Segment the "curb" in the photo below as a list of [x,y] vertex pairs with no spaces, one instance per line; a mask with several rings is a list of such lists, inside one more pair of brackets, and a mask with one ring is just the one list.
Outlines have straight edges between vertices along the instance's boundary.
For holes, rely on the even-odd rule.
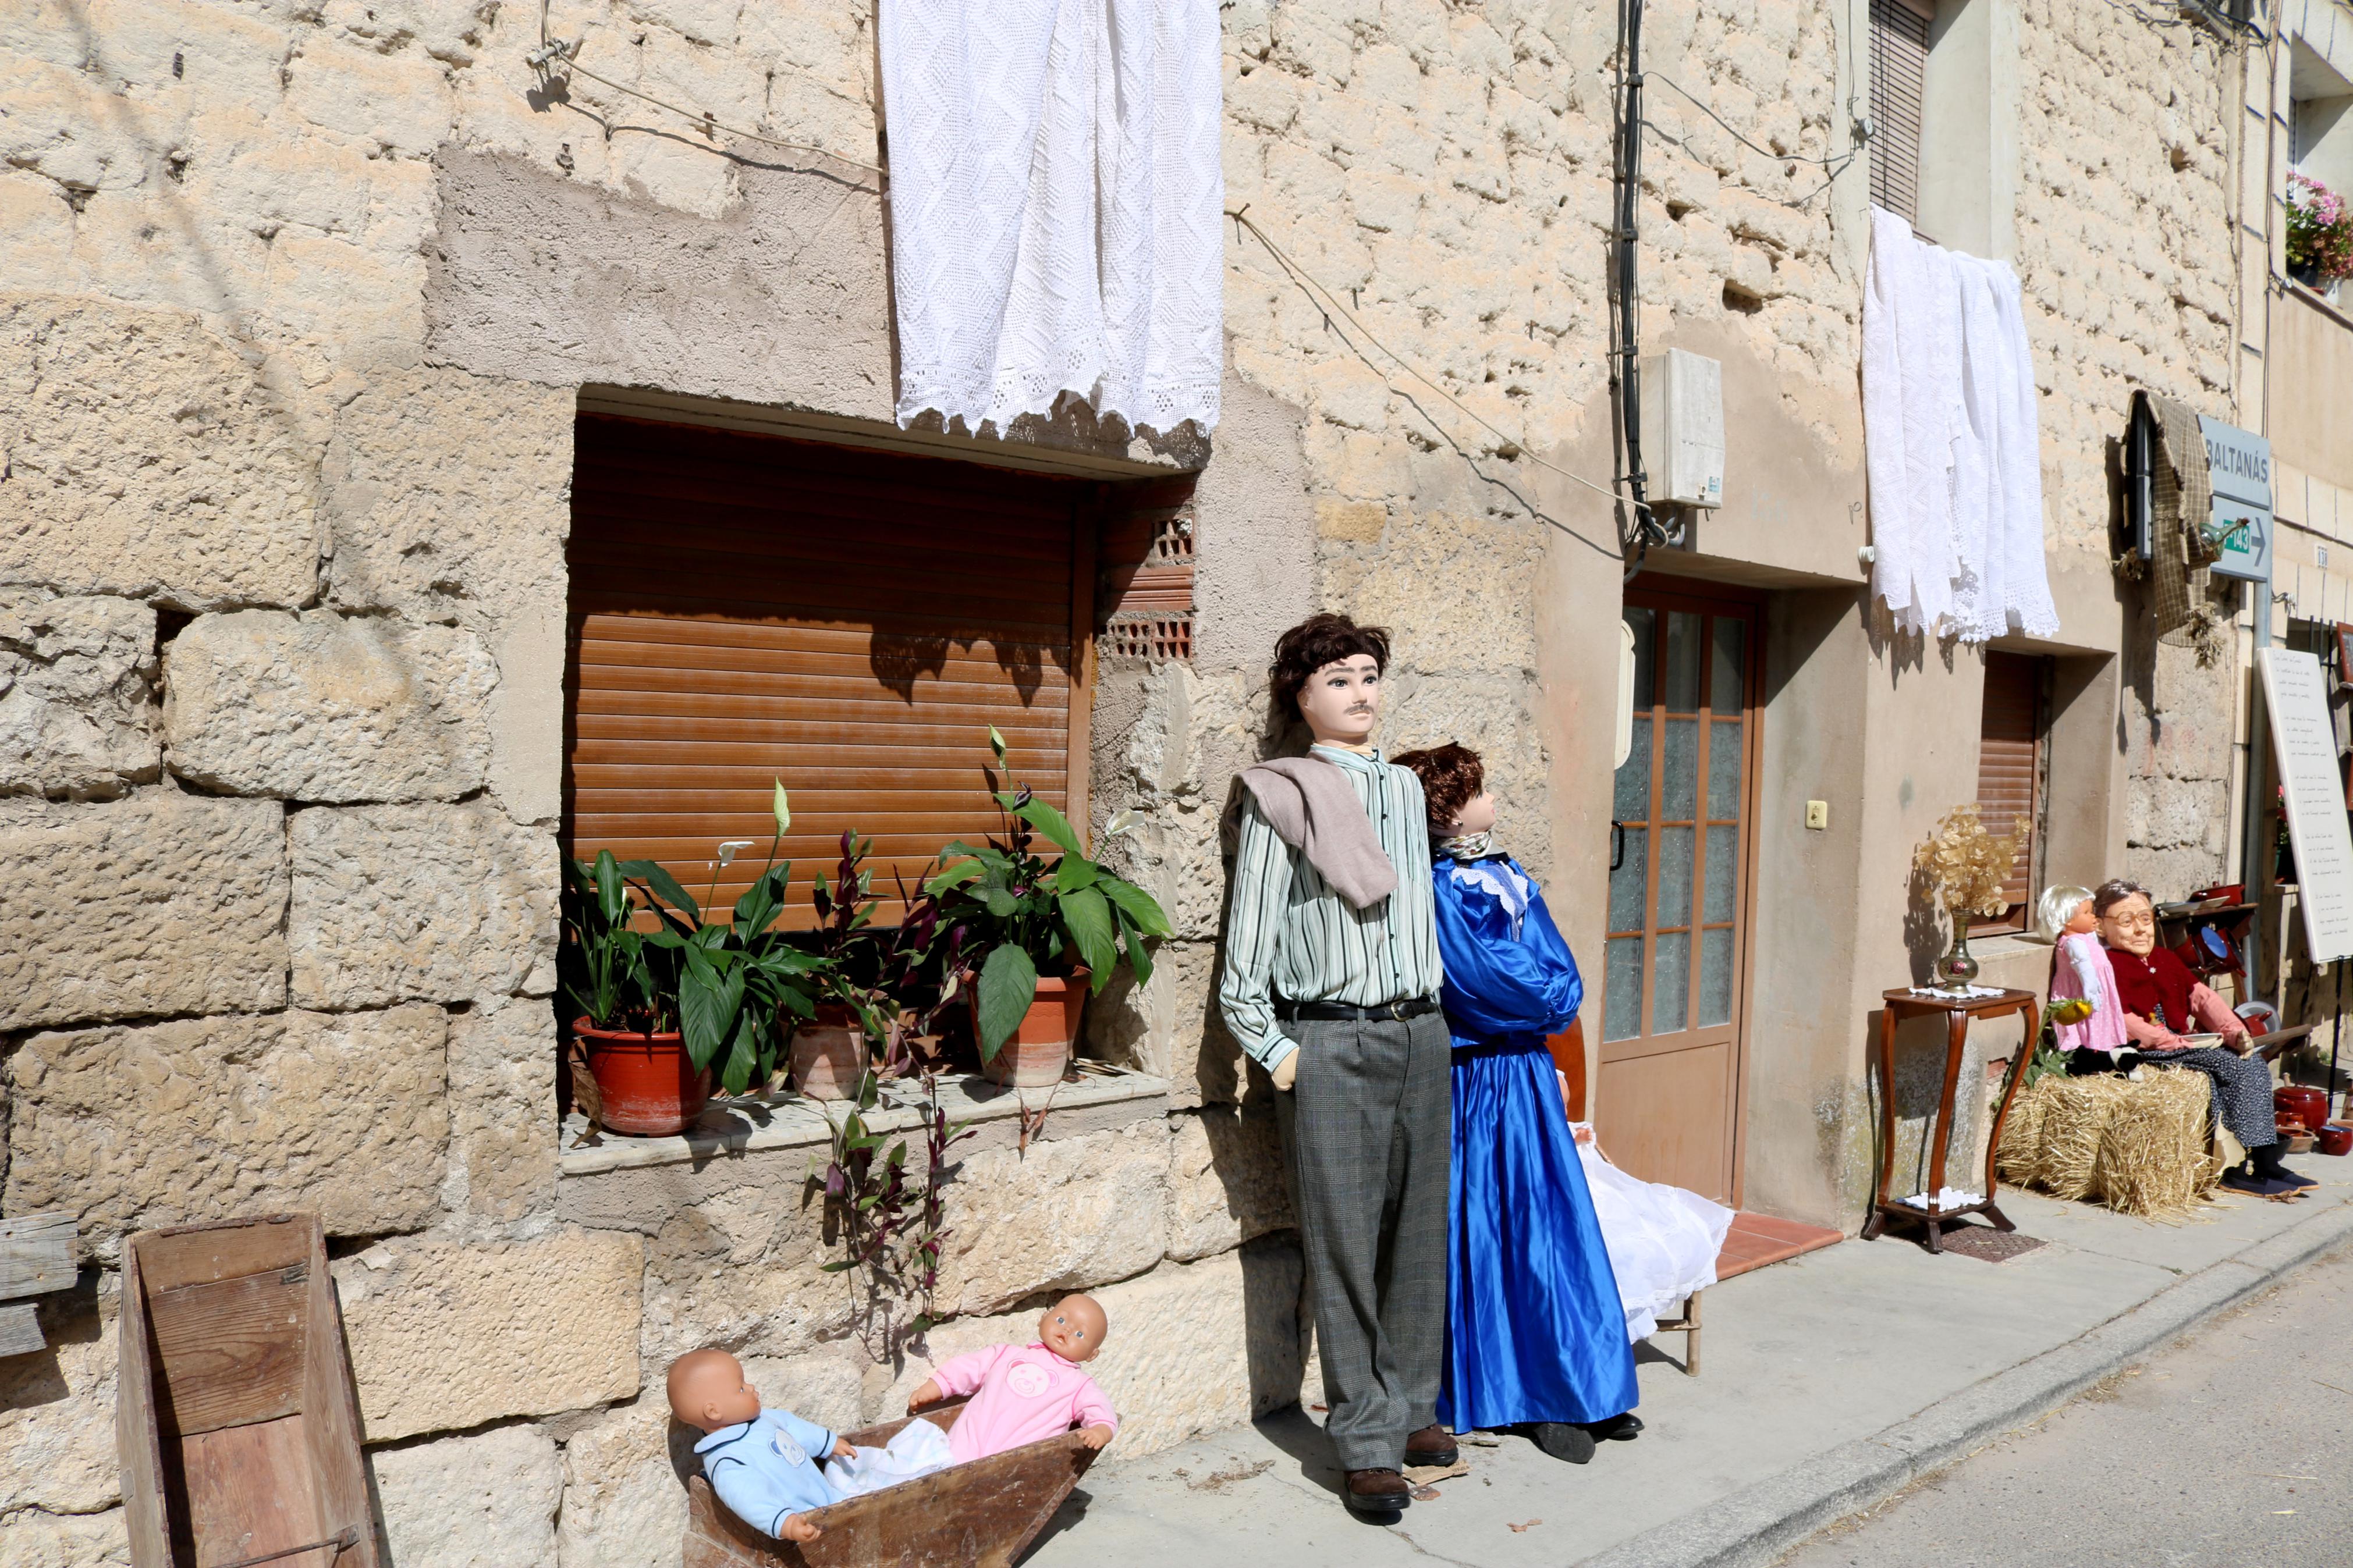
[[1985,1442],[2042,1416],[2174,1337],[2276,1282],[2290,1271],[2353,1236],[2353,1203],[2340,1203],[2179,1281],[2076,1339],[1945,1398],[1877,1434],[1839,1446],[1730,1496],[1581,1561],[1577,1568],[1758,1568],[1775,1562],[1816,1532],[1957,1460]]

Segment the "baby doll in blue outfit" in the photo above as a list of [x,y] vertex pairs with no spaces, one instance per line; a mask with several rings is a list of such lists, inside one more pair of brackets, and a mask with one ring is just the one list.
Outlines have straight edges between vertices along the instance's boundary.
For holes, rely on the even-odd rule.
[[754,1527],[780,1540],[802,1542],[817,1540],[822,1531],[804,1516],[809,1511],[944,1468],[953,1461],[944,1434],[929,1421],[913,1421],[883,1448],[860,1449],[824,1428],[785,1411],[765,1411],[733,1355],[708,1347],[681,1356],[668,1372],[668,1394],[674,1416],[707,1434],[695,1447],[711,1487],[729,1510]]
[[702,1349],[680,1357],[669,1370],[668,1393],[674,1415],[707,1434],[695,1447],[706,1476],[721,1500],[739,1518],[779,1540],[812,1542],[822,1532],[800,1515],[839,1500],[841,1495],[828,1484],[818,1459],[851,1458],[852,1446],[826,1429],[784,1411],[763,1411],[758,1394],[750,1387],[735,1357],[719,1349]]

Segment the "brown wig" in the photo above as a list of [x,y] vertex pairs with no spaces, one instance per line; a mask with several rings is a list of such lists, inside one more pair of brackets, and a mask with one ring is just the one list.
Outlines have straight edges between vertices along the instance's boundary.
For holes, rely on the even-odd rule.
[[1385,671],[1391,646],[1386,628],[1359,626],[1345,615],[1326,612],[1314,615],[1284,633],[1279,640],[1270,672],[1272,697],[1277,712],[1295,716],[1299,693],[1314,673],[1327,665],[1362,655],[1372,657],[1378,670]]
[[1430,826],[1435,837],[1460,819],[1463,808],[1483,790],[1483,765],[1478,754],[1453,742],[1440,746],[1407,752],[1393,758],[1393,763],[1415,773],[1423,785]]
[[2094,890],[2093,901],[2095,917],[2105,918],[2115,908],[2135,896],[2149,897],[2146,889],[2136,883],[2121,879],[2113,879],[2101,884]]

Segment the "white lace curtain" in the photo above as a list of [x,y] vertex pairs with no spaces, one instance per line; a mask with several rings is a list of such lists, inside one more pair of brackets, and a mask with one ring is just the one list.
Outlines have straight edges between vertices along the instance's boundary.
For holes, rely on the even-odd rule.
[[902,426],[931,409],[976,427],[1050,409],[1064,391],[1082,395],[1099,414],[1165,432],[1189,419],[1206,430],[1217,423],[1222,353],[1219,27],[1218,0],[881,0],[880,27],[901,369],[897,415]]

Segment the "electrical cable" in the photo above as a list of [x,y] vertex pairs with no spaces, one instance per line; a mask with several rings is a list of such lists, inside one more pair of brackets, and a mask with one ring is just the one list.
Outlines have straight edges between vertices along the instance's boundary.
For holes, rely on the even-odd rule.
[[[1633,525],[1630,563],[1624,568],[1626,582],[1641,572],[1651,544],[1670,542],[1671,535],[1658,521],[1647,500],[1647,476],[1642,460],[1640,432],[1639,303],[1638,252],[1642,75],[1640,56],[1641,28],[1645,0],[1619,0],[1619,121],[1615,128],[1615,198],[1611,238],[1615,252],[1611,274],[1614,296],[1609,311],[1611,380],[1618,395],[1618,434],[1623,455],[1623,472],[1618,477],[1629,493],[1612,499],[1630,506]],[[1621,561],[1629,554],[1629,539],[1621,522],[1620,535]]]
[[579,64],[576,55],[586,40],[548,40],[530,57],[530,64],[543,76],[554,75],[554,68],[560,65],[566,74],[581,75],[606,87],[683,117],[708,132],[718,132],[774,146],[810,153],[888,179],[887,169],[818,146],[783,139],[719,122],[706,110],[700,113],[666,101],[598,74]]
[[[1760,155],[1778,162],[1808,163],[1826,166],[1849,163],[1855,156],[1852,152],[1823,157],[1778,153],[1748,140],[1704,103],[1669,77],[1654,71],[1646,74],[1645,79],[1655,79],[1669,87],[1719,126],[1737,142]],[[1652,128],[1665,133],[1664,129],[1652,124]],[[1688,138],[1672,138],[1680,142]]]
[[1402,372],[1429,389],[1535,466],[1545,469],[1614,501],[1624,498],[1618,492],[1536,456],[1523,440],[1498,427],[1373,334],[1329,289],[1282,249],[1255,221],[1248,217],[1244,209],[1229,209],[1224,215],[1260,241],[1291,279],[1328,318],[1336,315]]

